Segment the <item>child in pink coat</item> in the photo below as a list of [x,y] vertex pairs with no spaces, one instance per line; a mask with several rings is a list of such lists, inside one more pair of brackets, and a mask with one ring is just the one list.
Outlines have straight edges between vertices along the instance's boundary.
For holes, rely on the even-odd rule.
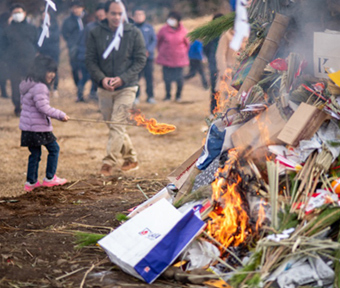
[[65,184],[68,180],[60,178],[55,175],[57,168],[59,153],[59,146],[53,133],[52,134],[53,126],[52,128],[51,117],[61,121],[68,121],[69,117],[63,112],[50,106],[49,101],[49,86],[54,81],[57,70],[57,64],[49,57],[40,55],[35,58],[31,71],[25,80],[21,82],[20,86],[21,102],[22,108],[19,127],[22,131],[21,140],[21,146],[27,147],[31,153],[29,157],[27,173],[27,181],[24,186],[25,191],[29,192],[41,185],[38,179],[38,172],[41,153],[41,146],[45,146],[49,153],[47,161],[46,176],[43,181],[42,186],[50,187]]

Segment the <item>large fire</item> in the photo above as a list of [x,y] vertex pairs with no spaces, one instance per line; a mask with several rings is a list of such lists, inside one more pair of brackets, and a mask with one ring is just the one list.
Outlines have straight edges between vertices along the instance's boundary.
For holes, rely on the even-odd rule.
[[209,234],[222,244],[226,248],[230,246],[238,246],[243,242],[244,242],[248,234],[248,223],[249,217],[245,209],[244,211],[242,198],[237,188],[242,179],[238,175],[237,182],[233,183],[229,183],[224,177],[220,177],[220,175],[229,175],[231,167],[236,160],[237,152],[233,151],[230,159],[226,163],[223,169],[220,167],[216,174],[216,180],[212,183],[213,193],[213,200],[219,204],[215,210],[209,214],[209,215],[212,220],[208,222],[208,228]]
[[[258,219],[254,229],[250,228],[250,220],[246,208],[248,204],[243,195],[240,186],[242,180],[239,174],[233,175],[233,169],[238,161],[239,156],[237,150],[233,149],[228,151],[229,160],[225,163],[224,168],[219,168],[215,175],[215,180],[212,184],[213,195],[212,199],[216,204],[215,209],[208,215],[211,219],[208,223],[208,234],[219,242],[225,248],[231,247],[236,247],[245,242],[249,234],[254,230],[258,233],[260,228],[263,224],[265,219],[265,211],[264,206],[267,203],[260,203]],[[238,91],[231,86],[231,69],[227,69],[224,74],[223,79],[220,81],[219,90],[215,95],[217,106],[214,111],[214,114],[220,112],[225,112],[228,107],[235,108],[238,99],[236,98]],[[255,121],[259,122],[260,137],[260,141],[267,144],[270,139],[267,122],[256,121],[261,117],[258,115]]]
[[146,127],[149,132],[155,135],[163,135],[172,132],[176,130],[176,126],[168,124],[162,123],[158,123],[156,119],[152,118],[148,119],[147,120],[143,114],[141,114],[140,110],[132,110],[131,109],[130,114],[131,112],[130,119],[136,121],[137,126],[139,126]]

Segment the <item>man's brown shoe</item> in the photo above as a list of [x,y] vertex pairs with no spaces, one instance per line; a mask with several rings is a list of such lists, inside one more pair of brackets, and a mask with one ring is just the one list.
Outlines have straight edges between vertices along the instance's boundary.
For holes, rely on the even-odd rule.
[[134,162],[130,160],[125,160],[122,166],[121,170],[126,172],[129,171],[137,170],[139,168],[138,165],[138,161]]
[[101,175],[107,177],[107,176],[111,176],[112,172],[112,166],[111,166],[107,164],[103,164],[101,169],[100,172]]

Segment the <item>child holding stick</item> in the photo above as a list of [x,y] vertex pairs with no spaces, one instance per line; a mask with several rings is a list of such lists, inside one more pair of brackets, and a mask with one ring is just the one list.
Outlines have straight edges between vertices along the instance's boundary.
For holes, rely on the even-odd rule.
[[[49,57],[40,55],[35,58],[33,66],[26,79],[21,82],[20,87],[21,101],[22,109],[19,128],[22,130],[21,139],[21,146],[27,147],[31,153],[29,157],[27,173],[27,181],[24,186],[25,191],[29,192],[38,187],[43,186],[51,187],[65,184],[68,180],[59,178],[55,175],[57,168],[59,153],[59,146],[52,131],[53,129],[50,117],[62,121],[68,121],[69,117],[63,112],[50,106],[49,101],[49,87],[54,80],[57,70],[57,64]],[[38,180],[38,172],[42,145],[46,147],[49,153],[47,160],[46,175],[41,186]]]

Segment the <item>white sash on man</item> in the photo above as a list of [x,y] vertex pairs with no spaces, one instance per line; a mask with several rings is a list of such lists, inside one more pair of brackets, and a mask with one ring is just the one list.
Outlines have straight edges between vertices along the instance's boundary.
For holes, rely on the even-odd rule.
[[123,21],[124,23],[124,19],[128,24],[128,19],[125,7],[121,0],[115,0],[115,2],[119,3],[121,6],[123,10],[122,16],[120,22],[120,23],[115,33],[115,35],[113,39],[110,44],[102,55],[103,59],[107,59],[110,54],[114,48],[117,52],[118,51],[120,46],[121,40],[123,36],[124,26]]

